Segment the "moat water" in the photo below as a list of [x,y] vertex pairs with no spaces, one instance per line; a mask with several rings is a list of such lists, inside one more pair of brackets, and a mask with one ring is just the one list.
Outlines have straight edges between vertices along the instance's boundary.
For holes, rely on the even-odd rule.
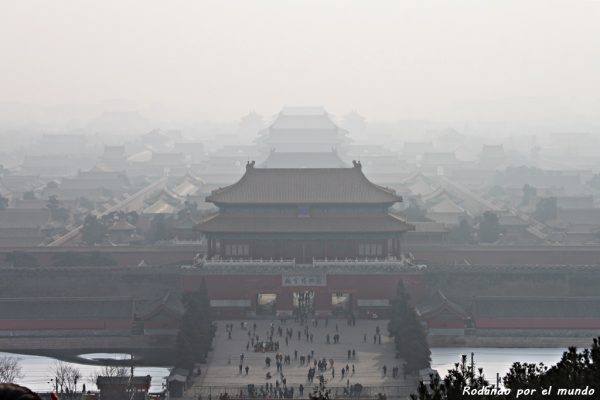
[[[463,354],[467,355],[469,359],[472,351],[475,355],[476,367],[484,368],[484,374],[490,383],[495,383],[496,373],[499,373],[501,377],[507,373],[513,362],[543,363],[547,365],[552,365],[559,361],[564,349],[560,348],[434,348],[432,352],[432,368],[436,369],[443,377],[448,370],[453,368],[455,363],[460,361]],[[39,392],[51,391],[52,387],[50,380],[53,376],[52,370],[58,360],[47,357],[1,353],[0,356],[11,355],[19,359],[24,377],[16,382]],[[135,367],[135,375],[152,375],[152,383],[151,392],[159,392],[163,390],[163,386],[169,373],[168,367]],[[80,385],[86,383],[86,390],[96,390],[96,386],[91,377],[100,370],[100,366],[75,363],[66,363],[78,368],[81,372],[82,378]],[[126,359],[130,356],[124,354],[88,354],[81,357],[88,359]]]
[[[54,384],[50,381],[54,376],[53,370],[58,360],[48,357],[5,353],[0,353],[0,357],[5,356],[12,356],[18,358],[22,370],[23,378],[15,381],[37,392],[51,392]],[[152,379],[150,391],[154,393],[162,391],[166,378],[169,374],[169,369],[164,367],[135,367],[135,375],[143,376],[150,375]],[[78,385],[78,389],[82,391],[82,385],[86,384],[86,390],[91,390],[93,391],[97,389],[93,377],[95,373],[101,371],[101,366],[68,362],[63,362],[79,369],[82,377]],[[79,356],[89,360],[102,359],[108,360],[112,359],[123,360],[129,359],[129,355],[125,354],[110,354],[98,353]]]

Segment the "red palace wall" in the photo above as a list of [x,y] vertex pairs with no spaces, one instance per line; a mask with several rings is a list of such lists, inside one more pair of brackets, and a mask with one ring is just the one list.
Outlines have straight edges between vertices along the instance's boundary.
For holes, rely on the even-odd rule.
[[282,311],[291,311],[293,307],[293,293],[298,291],[311,290],[315,292],[315,310],[328,311],[333,309],[331,301],[333,293],[344,293],[351,294],[354,299],[366,300],[371,299],[392,299],[396,296],[397,286],[400,280],[404,281],[404,286],[408,290],[412,303],[418,303],[425,298],[426,290],[423,274],[419,272],[412,273],[384,274],[334,274],[326,276],[326,286],[282,286],[282,274],[249,275],[231,274],[218,274],[210,275],[190,274],[183,277],[182,287],[186,291],[190,291],[200,286],[202,279],[206,279],[206,285],[210,300],[251,300],[252,310],[256,305],[256,298],[259,293],[272,293],[277,294],[277,310]]
[[465,322],[459,319],[449,320],[437,320],[433,319],[427,321],[427,325],[429,329],[463,329],[465,326]]
[[476,327],[479,329],[600,329],[600,320],[596,319],[540,319],[531,318],[527,319],[476,319]]

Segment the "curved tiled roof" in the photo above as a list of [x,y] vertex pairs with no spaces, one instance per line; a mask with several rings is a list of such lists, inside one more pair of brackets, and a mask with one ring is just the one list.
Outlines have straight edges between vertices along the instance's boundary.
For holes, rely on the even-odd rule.
[[255,168],[253,162],[248,164],[245,175],[235,184],[213,191],[206,201],[218,204],[389,204],[402,201],[401,197],[392,190],[377,185],[369,181],[362,172],[360,164],[356,162],[354,168],[317,168],[301,169],[283,168],[279,169]]
[[438,290],[431,302],[418,305],[416,308],[417,313],[421,318],[428,319],[446,311],[462,318],[468,318],[469,316],[468,312],[463,307],[456,303],[451,301],[439,290]]
[[433,206],[428,209],[428,212],[439,213],[463,213],[466,211],[454,202],[454,201],[447,197],[445,198]]
[[196,229],[202,232],[242,232],[265,233],[341,233],[364,232],[402,232],[414,229],[412,225],[390,214],[345,215],[300,217],[294,216],[266,215],[243,215],[219,214],[197,225]]
[[117,220],[112,226],[107,229],[110,231],[131,231],[136,229],[136,227],[130,223],[124,218]]
[[337,129],[337,127],[327,114],[315,115],[288,115],[280,114],[270,127],[270,129],[296,129],[300,130],[311,129]]

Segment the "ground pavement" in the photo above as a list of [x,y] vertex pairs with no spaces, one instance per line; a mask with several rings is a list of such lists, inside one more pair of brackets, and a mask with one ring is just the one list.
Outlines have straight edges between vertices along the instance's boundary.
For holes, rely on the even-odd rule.
[[[279,354],[291,356],[291,365],[283,365],[283,374],[286,379],[287,387],[294,387],[297,395],[297,388],[301,384],[305,386],[304,398],[314,385],[307,381],[308,364],[300,365],[300,355],[308,356],[313,350],[315,359],[334,359],[335,377],[332,377],[330,364],[323,374],[327,381],[327,387],[342,387],[359,383],[365,387],[400,386],[411,386],[415,384],[415,378],[403,379],[402,360],[395,359],[394,340],[388,336],[386,320],[356,320],[355,326],[349,326],[345,319],[330,319],[326,327],[325,320],[319,320],[316,327],[309,321],[303,326],[293,320],[288,320],[282,324],[280,320],[246,320],[247,329],[241,328],[241,321],[218,321],[218,327],[212,351],[200,377],[194,382],[194,386],[188,392],[191,396],[201,388],[212,387],[245,387],[249,384],[262,387],[267,382],[274,385],[282,380],[276,368],[275,358],[276,352],[254,352],[251,345],[248,351],[246,347],[249,341],[248,330],[253,333],[253,324],[257,325],[256,332],[260,341],[266,340],[272,323],[275,329],[273,340],[279,342]],[[293,328],[293,335],[286,346],[285,340],[285,329]],[[314,341],[306,340],[303,328],[307,325]],[[348,363],[351,373],[342,379],[341,371]],[[399,373],[397,378],[392,377],[392,367],[399,367]],[[333,337],[337,332],[340,336],[339,344],[333,344]],[[355,350],[355,359],[348,359],[348,350]],[[230,323],[233,327],[230,340],[226,327]],[[283,327],[284,335],[280,337],[276,331],[279,326]],[[265,360],[268,355],[272,361],[269,369],[266,365]],[[378,336],[374,344],[377,326],[379,327],[381,344]],[[244,355],[242,364],[243,370],[239,373],[240,357]],[[326,334],[329,333],[332,345],[326,343]],[[298,350],[298,360],[294,360],[294,350]],[[383,375],[383,366],[387,366],[387,375]],[[267,372],[271,373],[272,379],[266,379]],[[297,331],[301,331],[301,340],[297,335]],[[246,366],[250,367],[247,375],[245,371]],[[351,374],[353,364],[356,372]],[[317,370],[315,384],[319,374]],[[310,367],[314,366],[311,359]],[[365,333],[367,340],[363,341]]]

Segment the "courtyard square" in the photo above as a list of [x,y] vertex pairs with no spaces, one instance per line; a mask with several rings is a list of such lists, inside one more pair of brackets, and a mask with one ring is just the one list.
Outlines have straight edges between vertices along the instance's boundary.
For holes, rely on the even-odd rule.
[[[416,379],[409,377],[405,380],[403,374],[402,360],[396,359],[393,339],[388,336],[386,320],[356,320],[353,326],[344,319],[317,320],[317,327],[310,319],[303,325],[292,319],[282,322],[278,318],[273,320],[219,321],[212,351],[200,377],[195,382],[194,387],[216,387],[245,388],[250,384],[260,387],[268,383],[274,386],[283,384],[284,378],[287,388],[294,387],[296,398],[299,385],[304,385],[304,398],[317,383],[319,374],[323,374],[327,382],[327,388],[342,388],[357,384],[367,387],[413,386]],[[259,342],[267,341],[273,329],[273,342],[279,342],[278,351],[256,352],[252,346],[252,337],[259,336]],[[321,360],[327,360],[327,368],[323,371],[316,370],[314,382],[308,382],[308,370],[314,366],[314,359]],[[284,357],[289,356],[291,362],[282,364],[281,373],[276,368],[276,354],[280,354]],[[286,331],[290,328],[292,332],[286,345]],[[348,364],[349,370],[342,378],[342,371]],[[334,344],[334,337],[339,334],[339,343]],[[393,376],[393,368],[398,368],[397,377]],[[272,360],[269,367],[266,362],[268,356]],[[283,333],[280,337],[278,330],[281,326]],[[327,333],[330,337],[330,344],[327,343]],[[229,336],[228,326],[233,327]],[[301,356],[307,359],[301,364]],[[333,376],[330,360],[333,361]],[[306,334],[306,327],[308,327],[308,340]],[[310,362],[306,362],[310,355]],[[267,378],[269,372],[271,377]]]

